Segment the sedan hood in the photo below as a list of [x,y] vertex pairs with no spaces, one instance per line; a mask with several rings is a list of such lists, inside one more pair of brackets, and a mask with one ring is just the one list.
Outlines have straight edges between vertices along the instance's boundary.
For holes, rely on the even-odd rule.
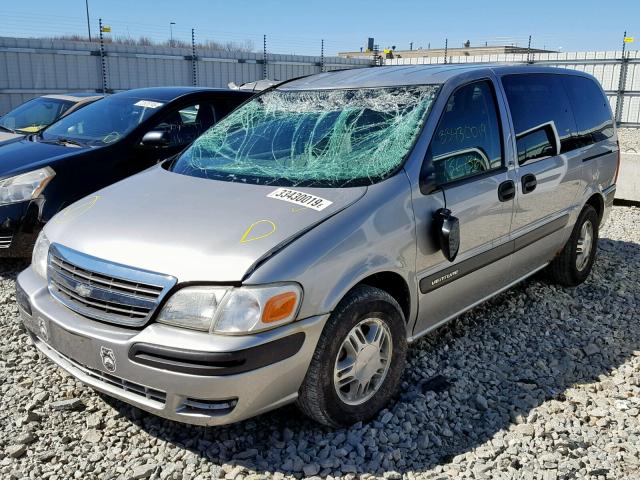
[[32,141],[26,138],[21,139],[23,140],[15,141],[8,140],[0,144],[0,177],[4,177],[32,170],[49,164],[59,158],[69,156],[88,149],[90,147],[69,147],[55,143],[48,143],[36,141]]
[[45,230],[49,240],[89,255],[121,264],[177,277],[179,282],[195,281],[240,282],[256,263],[317,224],[357,201],[366,191],[366,187],[333,189],[319,188],[284,188],[218,181],[187,176],[170,172],[158,166],[109,187],[66,208],[48,223]]
[[6,132],[1,130],[0,131],[0,145],[16,141],[23,137],[25,136],[17,133]]

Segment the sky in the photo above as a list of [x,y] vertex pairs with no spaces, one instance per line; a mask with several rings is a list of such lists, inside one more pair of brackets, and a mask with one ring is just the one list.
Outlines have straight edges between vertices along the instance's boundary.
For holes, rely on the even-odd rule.
[[[267,50],[273,53],[319,54],[321,39],[325,39],[325,54],[330,55],[341,51],[358,50],[365,45],[367,37],[373,37],[381,49],[395,46],[399,49],[425,47],[442,48],[447,37],[449,46],[460,46],[468,39],[473,47],[488,44],[514,44],[526,46],[530,34],[533,47],[564,51],[620,50],[624,30],[637,41],[626,46],[634,50],[640,48],[640,1],[544,0],[521,2],[516,0],[478,1],[463,0],[436,2],[412,0],[377,1],[321,0],[317,1],[293,0],[254,1],[242,0],[88,0],[92,34],[97,34],[98,17],[113,28],[109,35],[137,38],[143,36],[160,41],[168,40],[171,34],[176,39],[190,41],[193,27],[198,40],[214,40],[225,42],[249,43],[256,51],[262,51],[263,34],[267,34]],[[0,36],[36,37],[69,34],[87,34],[85,0],[31,0],[23,2],[0,0]]]

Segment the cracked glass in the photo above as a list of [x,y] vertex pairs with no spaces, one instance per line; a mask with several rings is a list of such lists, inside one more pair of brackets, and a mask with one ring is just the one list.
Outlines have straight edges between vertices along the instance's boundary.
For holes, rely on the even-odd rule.
[[392,174],[401,166],[423,126],[439,88],[435,85],[401,87],[299,91],[269,91],[243,105],[201,136],[175,162],[171,170],[181,174],[221,180],[269,185],[335,187],[372,184]]

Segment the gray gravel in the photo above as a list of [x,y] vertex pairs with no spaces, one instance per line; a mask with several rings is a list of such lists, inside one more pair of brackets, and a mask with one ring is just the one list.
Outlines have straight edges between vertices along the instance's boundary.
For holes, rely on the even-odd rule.
[[620,145],[622,152],[629,153],[640,153],[640,128],[618,128],[618,137]]
[[0,479],[167,479],[324,477],[406,479],[495,478],[544,479],[640,479],[640,208],[616,207],[599,243],[599,256],[589,282],[573,290],[545,284],[539,276],[473,310],[415,345],[410,353],[409,364],[397,401],[370,423],[336,431],[322,428],[303,418],[293,406],[229,427],[208,429],[171,423],[95,393],[38,356],[18,323],[13,280],[20,264],[5,262],[0,268]]

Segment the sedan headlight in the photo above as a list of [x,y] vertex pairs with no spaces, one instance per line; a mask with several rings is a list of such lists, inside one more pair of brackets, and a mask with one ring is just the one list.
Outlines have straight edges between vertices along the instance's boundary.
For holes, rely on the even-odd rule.
[[46,279],[47,275],[47,265],[50,243],[43,230],[41,231],[35,244],[32,255],[32,267],[34,271],[42,277]]
[[29,200],[38,197],[55,174],[54,170],[49,167],[44,167],[36,170],[0,180],[0,205],[15,203]]
[[290,322],[295,319],[302,295],[301,287],[296,284],[276,284],[278,285],[232,288],[226,287],[204,286],[186,287],[176,292],[165,304],[157,319],[160,323],[215,333],[234,335],[261,332]]

